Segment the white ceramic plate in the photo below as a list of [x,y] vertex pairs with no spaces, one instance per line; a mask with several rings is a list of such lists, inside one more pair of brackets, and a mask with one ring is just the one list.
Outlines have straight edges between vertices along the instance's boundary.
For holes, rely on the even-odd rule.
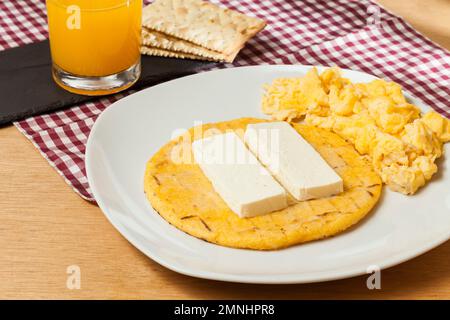
[[[93,128],[87,145],[86,166],[90,185],[99,205],[111,223],[136,247],[149,257],[168,268],[181,273],[197,277],[228,281],[254,283],[300,283],[332,280],[364,274],[371,265],[385,268],[395,265],[421,254],[450,239],[450,156],[439,161],[439,172],[429,184],[414,196],[405,196],[385,189],[378,205],[367,218],[349,231],[334,237],[277,251],[265,252],[228,248],[208,243],[188,235],[170,225],[155,212],[147,201],[143,191],[143,178],[146,162],[156,151],[170,139],[175,129],[189,128],[201,121],[205,123],[228,120],[240,117],[266,117],[259,111],[263,84],[271,82],[274,78],[301,76],[309,70],[310,66],[254,66],[212,71],[182,78],[155,86],[126,97],[113,104],[100,115]],[[343,75],[355,82],[365,82],[374,79],[372,75],[346,70]],[[410,99],[425,110],[429,109]],[[450,152],[448,144],[445,152]]]

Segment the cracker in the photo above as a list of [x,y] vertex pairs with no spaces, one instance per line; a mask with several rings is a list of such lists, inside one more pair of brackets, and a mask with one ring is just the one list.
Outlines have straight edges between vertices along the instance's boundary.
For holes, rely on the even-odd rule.
[[147,55],[164,57],[173,58],[189,59],[198,60],[212,61],[212,59],[206,57],[200,56],[193,54],[178,52],[167,50],[155,47],[145,46],[141,46],[141,53]]
[[182,54],[189,54],[207,58],[215,61],[219,61],[232,62],[236,54],[229,56],[205,48],[184,40],[153,30],[142,28],[142,41],[144,46],[152,47],[167,50],[173,52],[178,52]]
[[265,27],[266,23],[262,19],[247,16],[239,12],[233,10],[222,8],[210,3],[199,0],[158,0],[143,9],[143,25],[148,28],[154,30],[185,40],[206,48],[212,50],[228,55],[236,54],[244,46],[245,42]]

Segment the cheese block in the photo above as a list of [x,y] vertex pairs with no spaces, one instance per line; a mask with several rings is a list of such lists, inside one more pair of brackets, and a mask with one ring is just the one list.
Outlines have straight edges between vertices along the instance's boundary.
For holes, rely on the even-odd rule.
[[276,178],[291,195],[299,201],[326,197],[337,194],[343,191],[343,182],[341,178],[327,163],[313,147],[286,122],[267,122],[269,123],[248,124],[244,138],[249,148],[261,162]]
[[266,214],[275,211],[283,209],[287,207],[287,193],[283,188],[259,162],[256,158],[246,147],[242,140],[233,132],[215,135],[210,137],[194,141],[192,144],[192,149],[195,160],[211,183],[214,189],[221,197],[232,211],[242,217],[251,217]]

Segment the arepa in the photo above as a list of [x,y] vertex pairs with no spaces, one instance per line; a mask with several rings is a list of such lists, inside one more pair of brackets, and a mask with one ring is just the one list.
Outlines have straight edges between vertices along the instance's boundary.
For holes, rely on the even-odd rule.
[[174,161],[172,153],[183,145],[190,146],[189,140],[193,139],[195,130],[208,131],[215,130],[216,134],[232,129],[241,136],[249,124],[268,120],[249,118],[243,118],[224,122],[209,124],[190,129],[187,134],[174,139],[162,147],[147,163],[144,181],[144,190],[149,201],[155,210],[166,220],[179,229],[193,236],[210,242],[229,247],[262,250],[273,250],[331,236],[341,232],[358,222],[369,213],[380,197],[382,185],[379,177],[365,158],[357,153],[353,146],[337,135],[327,130],[300,124],[293,124],[294,128],[312,145],[344,180],[344,192],[338,195],[326,198],[298,202],[290,198],[290,206],[285,209],[261,216],[250,218],[240,218],[231,210],[214,190],[210,182],[195,162],[186,162]]

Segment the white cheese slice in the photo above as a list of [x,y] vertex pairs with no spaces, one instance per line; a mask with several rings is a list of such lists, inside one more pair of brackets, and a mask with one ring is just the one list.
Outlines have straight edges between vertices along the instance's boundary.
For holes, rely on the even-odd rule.
[[232,211],[242,217],[251,217],[266,214],[274,211],[283,209],[287,207],[287,193],[284,189],[259,162],[256,158],[246,147],[243,141],[233,132],[216,135],[204,139],[193,141],[192,148],[194,157],[206,176],[211,182],[215,190],[222,198]]
[[303,200],[326,197],[337,194],[343,191],[343,182],[340,176],[334,171],[314,148],[293,128],[286,122],[268,122],[266,123],[251,124],[247,126],[244,140],[248,147],[286,189],[298,200]]

